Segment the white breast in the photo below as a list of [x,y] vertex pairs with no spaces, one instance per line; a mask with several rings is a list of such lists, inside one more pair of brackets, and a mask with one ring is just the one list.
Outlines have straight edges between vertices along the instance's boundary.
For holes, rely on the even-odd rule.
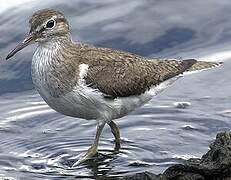
[[32,80],[35,86],[35,87],[42,97],[46,100],[50,97],[50,94],[52,94],[52,83],[50,80],[49,76],[52,69],[53,58],[52,57],[57,55],[57,52],[59,48],[59,44],[53,43],[51,47],[51,45],[47,43],[48,44],[43,43],[45,44],[40,44],[37,48],[33,56],[32,63],[31,72],[32,76]]

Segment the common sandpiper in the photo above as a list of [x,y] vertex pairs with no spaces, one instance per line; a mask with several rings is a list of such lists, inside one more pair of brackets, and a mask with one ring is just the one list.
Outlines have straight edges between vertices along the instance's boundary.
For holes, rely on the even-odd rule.
[[211,68],[219,65],[221,63],[195,61],[194,59],[184,60],[161,60],[153,58],[147,58],[127,52],[106,48],[102,48],[82,43],[76,43],[72,41],[69,23],[63,14],[57,10],[49,9],[45,9],[35,12],[29,21],[30,27],[30,31],[25,39],[13,50],[9,54],[6,59],[10,58],[16,53],[25,47],[33,43],[39,43],[32,59],[32,80],[37,90],[42,97],[51,108],[65,115],[78,118],[97,121],[97,132],[93,144],[88,150],[73,166],[80,164],[93,157],[97,152],[100,135],[105,125],[108,124],[115,138],[115,145],[116,149],[120,149],[120,131],[114,120],[120,118],[149,101],[154,96],[170,85],[186,72]]

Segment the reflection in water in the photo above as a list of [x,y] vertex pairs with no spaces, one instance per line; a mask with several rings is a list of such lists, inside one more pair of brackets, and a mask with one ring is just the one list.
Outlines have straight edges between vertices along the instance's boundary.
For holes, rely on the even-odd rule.
[[171,1],[108,0],[96,1],[88,0],[52,1],[42,2],[31,1],[19,7],[14,7],[5,11],[1,10],[0,29],[2,34],[0,38],[1,59],[0,64],[0,150],[0,177],[10,177],[24,179],[55,179],[79,177],[91,178],[120,176],[149,170],[158,174],[170,165],[192,157],[200,157],[207,149],[208,144],[217,132],[227,130],[231,127],[230,120],[230,73],[231,63],[226,61],[223,67],[202,73],[189,76],[181,79],[170,88],[147,104],[130,115],[118,120],[122,135],[122,147],[118,153],[113,152],[114,142],[109,128],[105,128],[101,138],[98,157],[84,165],[74,168],[70,167],[90,145],[94,137],[96,122],[67,117],[59,114],[48,107],[38,94],[34,90],[31,82],[30,67],[32,54],[35,47],[27,48],[13,59],[7,62],[3,61],[4,57],[15,44],[22,39],[28,30],[27,19],[37,9],[48,7],[59,9],[64,12],[71,23],[72,33],[75,39],[99,45],[130,51],[141,55],[166,58],[198,58],[204,60],[228,60],[230,56],[230,19],[227,15],[231,8],[229,0],[223,0],[216,2],[195,0],[191,2],[186,2],[182,0]]

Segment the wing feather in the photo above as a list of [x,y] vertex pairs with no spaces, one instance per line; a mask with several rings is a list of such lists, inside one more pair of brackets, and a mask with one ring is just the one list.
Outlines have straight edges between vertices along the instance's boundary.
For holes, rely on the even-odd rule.
[[89,66],[87,74],[85,77],[85,80],[88,86],[98,89],[105,94],[114,98],[119,97],[125,97],[135,95],[139,95],[143,93],[152,87],[157,85],[162,82],[180,74],[189,69],[192,65],[196,63],[196,60],[191,59],[182,61],[172,60],[165,60],[149,59],[133,54],[121,51],[114,50],[106,48],[87,48],[89,49],[84,48],[81,53],[83,58]]

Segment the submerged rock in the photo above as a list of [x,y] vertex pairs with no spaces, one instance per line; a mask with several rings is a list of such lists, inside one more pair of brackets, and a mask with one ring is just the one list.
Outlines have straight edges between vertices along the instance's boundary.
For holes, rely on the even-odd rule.
[[181,109],[185,109],[189,107],[190,105],[191,107],[191,103],[189,102],[174,102],[173,105],[177,108]]
[[216,139],[210,146],[210,150],[204,155],[203,155],[201,159],[197,159],[193,158],[188,160],[183,164],[174,165],[170,167],[162,174],[156,175],[152,173],[148,172],[139,173],[131,176],[124,177],[121,179],[128,180],[231,180],[231,133],[225,132],[217,134]]

